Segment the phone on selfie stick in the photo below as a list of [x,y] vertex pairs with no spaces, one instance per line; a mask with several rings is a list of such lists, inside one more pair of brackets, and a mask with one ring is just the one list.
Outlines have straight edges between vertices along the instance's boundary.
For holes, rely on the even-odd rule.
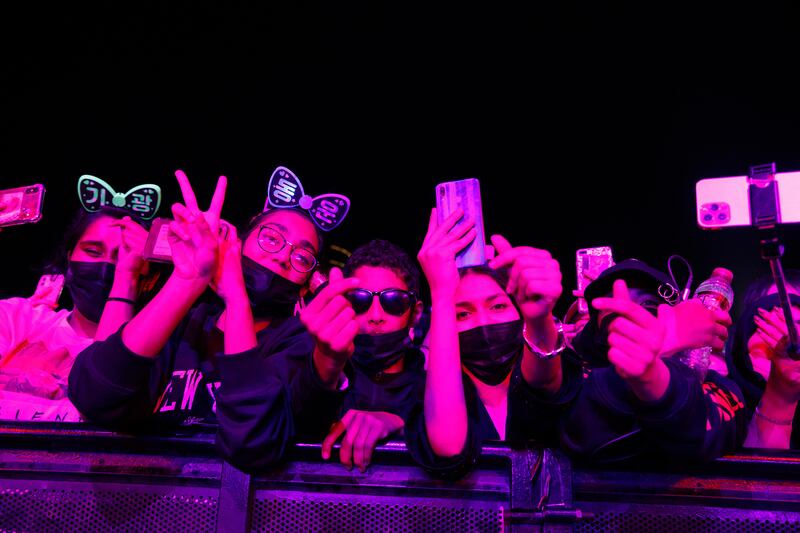
[[439,183],[435,188],[438,225],[442,224],[449,216],[459,208],[463,209],[464,215],[455,227],[462,225],[465,219],[471,219],[475,221],[476,236],[474,240],[456,255],[456,267],[461,268],[486,264],[484,225],[479,180],[474,178]]
[[775,163],[750,167],[748,176],[742,176],[702,179],[696,183],[696,207],[698,225],[704,229],[719,229],[731,227],[756,227],[760,234],[761,257],[769,262],[789,334],[788,356],[796,360],[800,360],[800,346],[797,329],[792,315],[781,260],[785,249],[777,234],[777,225],[800,222],[800,172],[777,173]]

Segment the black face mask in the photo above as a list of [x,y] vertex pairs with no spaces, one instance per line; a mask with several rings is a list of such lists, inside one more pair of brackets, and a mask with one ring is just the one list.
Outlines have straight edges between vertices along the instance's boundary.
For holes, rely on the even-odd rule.
[[461,362],[476,378],[489,385],[498,385],[508,376],[521,353],[523,344],[522,329],[522,319],[510,322],[482,326],[459,333],[459,339]]
[[413,345],[406,328],[395,332],[377,335],[357,335],[354,340],[355,350],[351,360],[355,366],[370,374],[375,374],[383,371],[395,364],[403,358],[407,349]]
[[98,323],[101,317],[107,299],[111,290],[115,273],[115,265],[107,262],[90,262],[70,261],[65,278],[65,284],[69,291],[76,309],[91,322]]
[[246,256],[242,256],[242,269],[247,293],[254,315],[263,317],[290,316],[298,299],[302,285],[291,282]]

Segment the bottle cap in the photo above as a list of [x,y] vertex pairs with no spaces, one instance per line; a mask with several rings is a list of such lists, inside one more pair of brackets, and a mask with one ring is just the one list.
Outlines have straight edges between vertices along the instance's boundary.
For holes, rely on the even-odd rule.
[[714,277],[723,279],[730,284],[733,279],[733,274],[729,269],[718,267],[713,270],[711,278],[715,278]]

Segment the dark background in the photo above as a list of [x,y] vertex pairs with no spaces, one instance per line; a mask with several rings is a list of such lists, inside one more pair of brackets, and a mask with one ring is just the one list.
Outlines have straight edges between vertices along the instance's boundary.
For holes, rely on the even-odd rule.
[[[762,3],[746,9],[719,2],[690,7],[666,2],[659,7],[597,2],[556,2],[546,5],[439,8],[330,2],[324,7],[295,2],[277,5],[186,2],[113,4],[9,5],[0,16],[2,91],[0,126],[0,184],[4,189],[41,181],[47,188],[44,219],[39,224],[6,229],[0,235],[3,273],[0,296],[30,294],[39,275],[34,270],[51,252],[78,206],[75,181],[84,172],[102,177],[120,192],[143,182],[157,182],[165,191],[162,216],[179,196],[172,172],[184,168],[202,199],[209,199],[217,176],[224,173],[230,181],[224,216],[237,223],[262,208],[269,174],[279,163],[295,170],[311,195],[340,191],[354,202],[347,223],[328,240],[351,248],[376,236],[396,241],[415,255],[425,231],[436,182],[473,176],[481,179],[488,232],[503,232],[512,242],[550,249],[562,262],[566,293],[573,288],[575,248],[611,244],[617,259],[636,256],[664,269],[667,256],[679,252],[693,263],[699,281],[718,263],[736,272],[737,288],[762,269],[754,232],[743,230],[707,233],[697,229],[694,216],[694,184],[699,178],[745,174],[749,165],[774,161],[782,171],[800,169],[800,93],[796,86],[798,12],[790,3]],[[798,265],[798,229],[786,227],[787,265]]]

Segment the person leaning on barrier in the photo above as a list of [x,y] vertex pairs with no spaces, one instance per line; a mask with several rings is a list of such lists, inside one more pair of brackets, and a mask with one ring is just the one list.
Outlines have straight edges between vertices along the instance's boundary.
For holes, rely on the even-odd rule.
[[[311,365],[312,340],[292,311],[315,265],[322,241],[310,216],[300,209],[270,209],[251,220],[239,241],[234,228],[219,220],[227,181],[221,177],[209,210],[201,213],[185,174],[177,174],[186,203],[173,205],[174,220],[168,230],[175,269],[159,293],[140,312],[103,342],[95,343],[80,354],[70,375],[70,397],[89,421],[137,431],[205,423],[218,424],[217,445],[222,456],[237,467],[250,470],[261,468],[280,460],[296,436],[309,432],[315,438],[321,438],[334,416],[341,395],[322,384]],[[218,300],[196,303],[209,286],[218,294]]]
[[[81,210],[67,229],[61,248],[47,269],[52,272],[65,274],[65,285],[73,301],[73,309],[57,309],[57,295],[41,292],[30,298],[12,298],[0,301],[0,419],[79,422],[81,416],[67,398],[67,379],[76,356],[95,339],[103,339],[110,334],[110,323],[131,318],[144,281],[150,281],[141,255],[146,237],[145,222],[121,210],[104,209],[96,214]],[[48,290],[56,290],[52,284]]]
[[[748,289],[744,301],[744,310],[736,322],[726,350],[731,374],[744,391],[749,419],[750,419],[745,447],[788,449],[800,449],[800,411],[797,407],[800,399],[800,362],[790,358],[787,352],[789,341],[787,325],[779,301],[776,287],[771,277],[763,277],[752,283]],[[800,271],[786,269],[785,274],[794,321],[800,326]]]
[[546,394],[558,395],[562,388],[561,357],[542,359],[531,354],[534,345],[541,351],[559,353],[559,333],[552,316],[552,309],[561,293],[561,276],[558,263],[545,251],[527,247],[513,247],[500,235],[491,238],[497,254],[487,266],[456,269],[455,254],[470,243],[476,234],[472,221],[456,226],[463,213],[457,211],[439,226],[434,209],[418,258],[431,289],[431,323],[428,341],[430,349],[424,401],[413,410],[406,427],[406,442],[414,459],[433,474],[445,477],[457,477],[467,472],[478,458],[483,440],[515,440],[516,426],[511,423],[515,418],[509,392],[526,380]]
[[[301,314],[301,319],[315,340],[315,357],[323,362],[321,366],[346,375],[348,383],[339,419],[332,427],[322,446],[322,457],[328,459],[335,441],[342,438],[339,454],[341,463],[350,469],[354,464],[363,472],[369,464],[374,448],[379,441],[402,432],[409,410],[421,399],[424,388],[424,356],[413,342],[413,328],[423,308],[419,298],[419,271],[405,252],[394,244],[383,240],[374,240],[354,250],[344,266],[345,281],[356,280],[353,286],[344,285],[345,292],[324,289]],[[342,274],[335,270],[331,283],[338,283]]]
[[720,351],[724,345],[731,319],[726,312],[707,310],[697,298],[669,306],[661,294],[672,283],[666,275],[637,260],[626,260],[604,271],[586,290],[586,299],[590,306],[590,321],[573,341],[573,347],[586,362],[586,374],[579,393],[561,421],[561,445],[574,456],[597,462],[612,462],[634,457],[655,457],[661,460],[708,460],[737,448],[744,439],[744,421],[741,391],[735,382],[710,369],[703,383],[686,365],[673,356],[685,350],[709,346]]

